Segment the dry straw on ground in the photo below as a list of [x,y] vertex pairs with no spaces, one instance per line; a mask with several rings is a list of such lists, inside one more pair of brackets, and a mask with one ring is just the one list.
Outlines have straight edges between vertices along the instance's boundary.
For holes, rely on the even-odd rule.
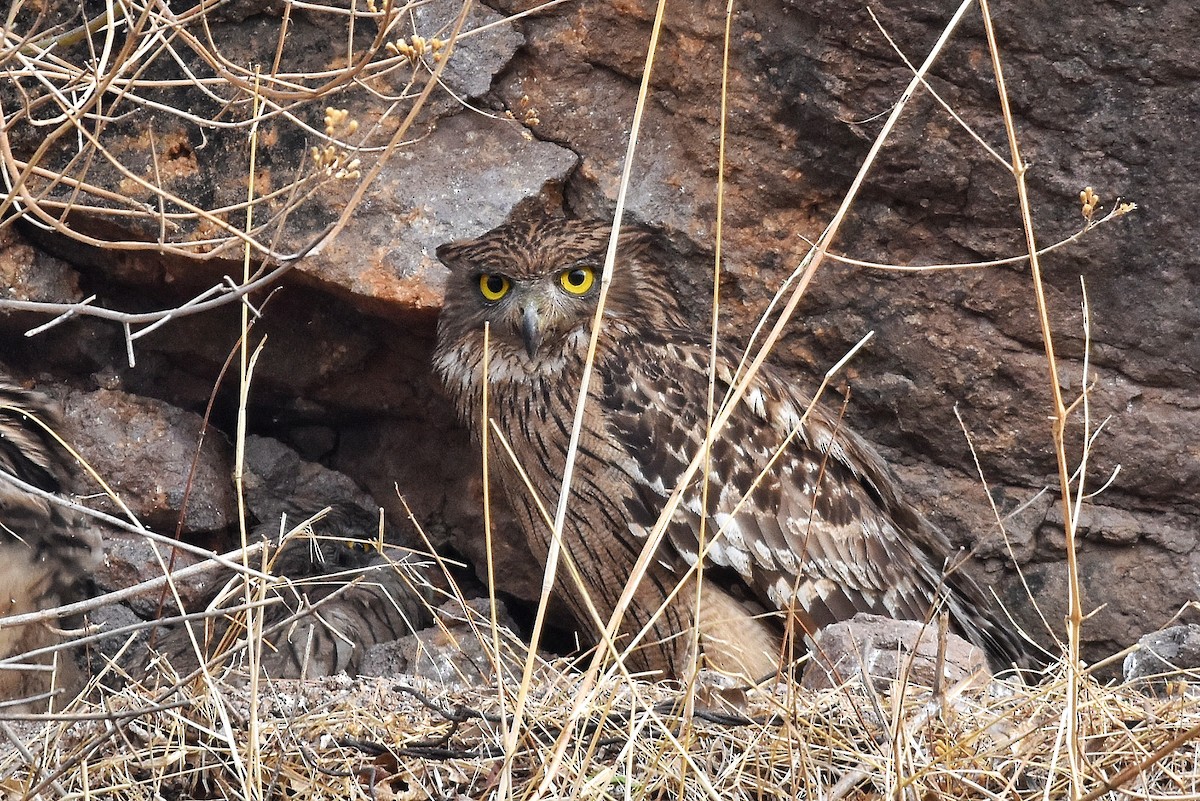
[[[940,698],[916,687],[883,691],[856,683],[813,694],[789,682],[772,683],[743,695],[714,689],[700,693],[691,707],[675,686],[601,681],[582,719],[571,725],[566,713],[579,689],[580,674],[559,664],[539,664],[519,744],[511,756],[512,797],[529,798],[544,781],[548,798],[727,799],[798,798],[1031,799],[1071,798],[1072,774],[1066,760],[1061,712],[1071,686],[1063,669],[1039,687],[998,681],[984,687],[952,688]],[[351,680],[344,676],[308,682],[263,682],[253,697],[244,681],[185,686],[166,697],[143,685],[107,695],[100,701],[79,703],[21,737],[0,760],[0,790],[6,798],[376,798],[381,799],[484,798],[494,794],[506,753],[503,732],[512,715],[495,688],[452,689],[408,677]],[[1078,705],[1084,771],[1083,798],[1193,798],[1200,779],[1195,736],[1200,725],[1200,702],[1190,693],[1150,696],[1132,687],[1106,687],[1084,678]],[[562,741],[567,749],[553,776],[544,775],[550,752]]]

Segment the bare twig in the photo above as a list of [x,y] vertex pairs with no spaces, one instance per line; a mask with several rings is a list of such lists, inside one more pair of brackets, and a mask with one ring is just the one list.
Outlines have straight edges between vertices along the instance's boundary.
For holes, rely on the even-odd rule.
[[1075,538],[1076,534],[1074,509],[1072,503],[1071,471],[1066,452],[1065,435],[1070,413],[1063,400],[1056,356],[1033,224],[1032,213],[1025,177],[1028,166],[1021,157],[1019,142],[1010,106],[988,1],[979,0],[1011,156],[1011,168],[1015,181],[1022,223],[1027,245],[1034,293],[1045,353],[1052,404],[1052,441],[1058,468],[1064,527],[1068,593],[1067,632],[1067,663],[1071,687],[1063,711],[1068,759],[1071,775],[1071,796],[1080,798],[1084,779],[1082,769],[1082,745],[1079,739],[1078,708],[1081,677],[1079,670],[1080,627],[1083,619]]
[[[238,570],[261,580],[272,581],[272,576],[243,567],[238,560],[244,553],[242,548],[221,555],[212,554],[206,561],[128,587],[74,603],[28,613],[0,618],[0,628],[13,628],[25,625],[38,624],[75,616],[159,590],[171,581],[182,581],[220,568]],[[267,546],[265,542],[248,545],[244,552],[252,555],[257,553]]]

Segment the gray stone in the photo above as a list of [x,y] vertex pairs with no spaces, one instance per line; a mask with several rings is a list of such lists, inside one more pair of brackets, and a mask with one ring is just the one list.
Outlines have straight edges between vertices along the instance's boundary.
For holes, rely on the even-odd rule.
[[[448,601],[437,609],[438,623],[414,634],[370,648],[363,657],[360,673],[367,676],[388,676],[413,675],[449,686],[492,684],[504,677],[497,677],[492,659],[490,615],[486,598],[468,602],[466,609],[456,601]],[[498,601],[497,619],[503,630],[501,638],[503,654],[500,658],[504,669],[511,676],[519,675],[522,665],[518,657],[505,647],[516,638],[510,631],[515,628],[502,602]],[[474,627],[468,623],[468,614],[474,621]]]
[[326,507],[354,507],[362,513],[355,518],[364,524],[361,530],[345,534],[368,540],[375,536],[378,527],[372,528],[371,521],[378,519],[379,505],[346,475],[301,458],[296,452],[274,439],[253,435],[246,438],[244,484],[249,512],[273,535],[278,531],[282,515],[287,515],[287,528],[294,527]]
[[[903,680],[906,686],[931,688],[937,676],[938,631],[936,624],[927,625],[914,621],[900,621],[861,612],[852,619],[828,626],[817,633],[811,661],[804,671],[801,684],[812,691],[836,687],[857,678],[872,681],[878,688],[890,690],[897,681]],[[985,684],[992,678],[983,651],[957,635],[947,634],[944,662],[941,666],[943,687],[949,688],[965,680]]]
[[1196,683],[1200,678],[1200,624],[1187,624],[1174,626],[1145,635],[1138,640],[1137,649],[1126,656],[1123,665],[1124,680],[1128,683],[1137,683],[1158,694],[1174,684],[1181,687]]
[[348,230],[300,268],[323,281],[333,282],[371,302],[398,304],[412,310],[432,311],[439,307],[445,270],[433,255],[437,246],[448,241],[477,235],[505,221],[518,206],[544,207],[558,193],[577,160],[571,150],[531,138],[519,123],[504,119],[493,119],[468,111],[438,122],[436,129],[417,146],[396,153],[375,185],[372,203],[362,206]]
[[144,654],[149,638],[150,626],[144,624],[141,618],[128,607],[121,604],[109,604],[90,611],[86,617],[87,624],[98,628],[102,632],[112,632],[124,627],[133,626],[137,630],[101,638],[96,642],[75,651],[84,675],[95,676],[111,662],[126,666],[133,664]]
[[[461,98],[474,98],[483,95],[491,88],[493,77],[509,63],[518,49],[524,42],[524,38],[512,23],[506,23],[503,16],[491,9],[477,3],[472,5],[457,44],[442,77],[451,90]],[[428,40],[434,37],[447,38],[462,8],[462,3],[457,0],[439,0],[417,6],[412,12],[413,26],[419,35]],[[477,34],[472,31],[490,25],[487,30]]]

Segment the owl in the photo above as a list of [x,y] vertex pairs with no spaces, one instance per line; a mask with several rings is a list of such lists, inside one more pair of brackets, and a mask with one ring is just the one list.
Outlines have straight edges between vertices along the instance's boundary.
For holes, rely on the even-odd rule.
[[[92,591],[91,572],[100,559],[100,537],[82,515],[12,483],[10,477],[49,493],[64,494],[73,486],[74,460],[52,433],[63,431],[57,408],[45,395],[24,389],[0,371],[0,473],[0,546],[0,618],[56,607],[82,599]],[[78,681],[73,659],[59,659],[57,674],[32,666],[52,664],[50,654],[27,658],[20,655],[58,643],[61,637],[42,623],[8,628],[0,620],[0,657],[30,668],[0,670],[0,699],[29,698]],[[54,625],[72,625],[59,620]]]
[[[811,401],[783,374],[765,365],[753,379],[710,449],[707,467],[687,484],[621,624],[623,638],[650,631],[626,659],[628,667],[678,677],[699,655],[710,668],[753,679],[777,671],[785,654],[826,626],[864,612],[924,621],[937,609],[947,609],[953,629],[984,649],[997,667],[1026,663],[1024,648],[973,581],[950,563],[960,562],[946,537],[904,498],[892,472],[875,449],[818,405],[804,418]],[[521,472],[548,509],[556,508],[610,232],[609,223],[545,219],[506,225],[472,240],[445,244],[436,253],[450,271],[433,362],[461,421],[479,442],[485,434],[483,400],[487,389],[493,473],[518,518],[532,554],[545,565],[552,533]],[[582,589],[567,577],[558,581],[581,632],[596,631],[587,598],[607,622],[656,523],[705,439],[711,356],[709,337],[689,324],[643,232],[623,230],[599,331],[561,543],[583,577]],[[730,391],[739,354],[718,346],[715,367],[717,402]],[[487,372],[484,376],[485,324],[489,324]],[[516,457],[506,458],[501,436]]]
[[[305,679],[344,673],[357,676],[365,652],[374,645],[405,637],[431,622],[429,588],[420,573],[416,558],[406,555],[393,559],[349,543],[373,537],[378,528],[377,518],[351,503],[334,503],[328,513],[309,525],[311,535],[288,538],[273,556],[268,567],[272,575],[288,579],[268,585],[263,595],[268,604],[262,608],[262,645],[259,662],[263,674],[275,679]],[[187,624],[166,627],[155,634],[150,651],[137,655],[130,666],[133,675],[145,675],[161,656],[170,674],[187,675],[198,666],[197,645],[207,662],[245,638],[245,614],[230,613]],[[202,603],[187,611],[214,610],[244,604],[244,586],[229,573],[218,574]],[[324,507],[319,499],[286,499],[281,506],[292,526],[303,523]],[[279,521],[263,523],[252,538],[278,541]],[[240,650],[220,663],[245,664],[245,651]],[[250,593],[257,598],[259,587],[253,586]]]

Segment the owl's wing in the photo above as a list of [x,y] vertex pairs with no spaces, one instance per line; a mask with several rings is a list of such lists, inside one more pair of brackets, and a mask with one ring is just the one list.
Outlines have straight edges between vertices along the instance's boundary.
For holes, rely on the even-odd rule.
[[[4,474],[0,479],[0,544],[8,568],[27,561],[35,565],[39,576],[24,575],[20,578],[45,596],[37,599],[25,599],[40,609],[75,600],[85,593],[90,582],[90,571],[100,558],[100,537],[80,514],[26,490],[4,478],[13,477],[48,493],[65,493],[72,483],[74,460],[52,433],[63,429],[56,405],[46,396],[20,387],[0,372],[0,469]],[[5,587],[5,595],[12,596],[15,590]]]
[[[429,620],[429,613],[419,599],[409,565],[377,556],[359,567],[325,576],[314,574],[314,565],[304,564],[299,572],[310,574],[291,582],[273,585],[265,595],[271,605],[265,607],[263,623],[264,636],[260,664],[263,673],[275,679],[314,678],[344,672],[357,675],[363,655],[371,646],[395,640],[421,629]],[[210,618],[210,624],[192,624],[192,635],[181,625],[163,631],[154,644],[154,653],[166,656],[171,673],[185,676],[196,668],[199,660],[192,639],[193,635],[207,660],[213,659],[230,626],[231,616]],[[130,666],[135,675],[147,673],[153,654],[145,653]],[[240,651],[234,660],[243,665],[247,656]],[[234,592],[232,603],[240,603],[243,596]],[[245,626],[242,618],[236,625]]]
[[[73,476],[73,459],[50,431],[62,431],[57,408],[46,396],[23,389],[0,371],[0,611],[0,618],[62,606],[86,596],[92,589],[91,570],[100,560],[100,536],[81,514],[29,490],[28,485],[46,493],[62,493],[69,489]],[[27,710],[45,709],[45,693],[54,688],[76,690],[83,684],[72,658],[61,658],[69,652],[48,653],[47,647],[60,644],[64,638],[44,624],[14,625],[0,625],[0,657],[10,663],[0,673],[0,698],[11,711],[13,702],[24,698]],[[57,623],[67,628],[77,625],[73,617]],[[62,670],[49,671],[50,661],[56,662]]]
[[[707,541],[707,564],[733,570],[762,604],[792,612],[809,633],[863,611],[900,619],[924,620],[944,594],[956,628],[989,652],[1001,666],[1022,655],[1018,643],[984,614],[988,599],[964,574],[945,575],[946,560],[954,553],[946,537],[901,498],[897,482],[877,452],[818,406],[800,423],[809,401],[768,368],[763,368],[741,400],[710,450],[707,514],[702,506],[703,490],[700,473],[687,488],[667,530],[666,542],[691,565]],[[645,508],[630,511],[636,533],[645,537],[704,441],[709,347],[680,337],[652,358],[623,359],[607,365],[603,398],[612,435],[624,445],[632,463],[625,468],[640,473],[638,502]],[[733,380],[731,355],[722,352],[718,362],[716,394],[718,404]]]
[[[406,636],[430,624],[429,587],[422,575],[419,560],[407,555],[394,560],[353,546],[347,540],[370,536],[377,523],[369,514],[350,503],[338,503],[312,527],[318,536],[289,539],[271,561],[270,572],[290,580],[269,585],[264,596],[271,602],[263,611],[264,639],[260,665],[264,674],[276,679],[311,678],[344,672],[357,675],[364,652],[374,645]],[[225,638],[232,617],[221,616],[193,626],[191,635],[182,625],[163,630],[156,639],[155,651],[166,656],[172,672],[188,675],[199,663],[192,637],[202,646],[204,659],[211,659]],[[232,575],[218,575],[204,600],[205,609],[240,604],[244,596],[242,591],[225,592]],[[288,498],[278,504],[290,511],[289,520],[303,521],[312,517],[313,502],[298,503]],[[255,534],[275,540],[279,525],[267,522]],[[137,673],[144,673],[149,667],[149,654],[131,667]],[[237,661],[244,662],[245,654],[238,654]]]

